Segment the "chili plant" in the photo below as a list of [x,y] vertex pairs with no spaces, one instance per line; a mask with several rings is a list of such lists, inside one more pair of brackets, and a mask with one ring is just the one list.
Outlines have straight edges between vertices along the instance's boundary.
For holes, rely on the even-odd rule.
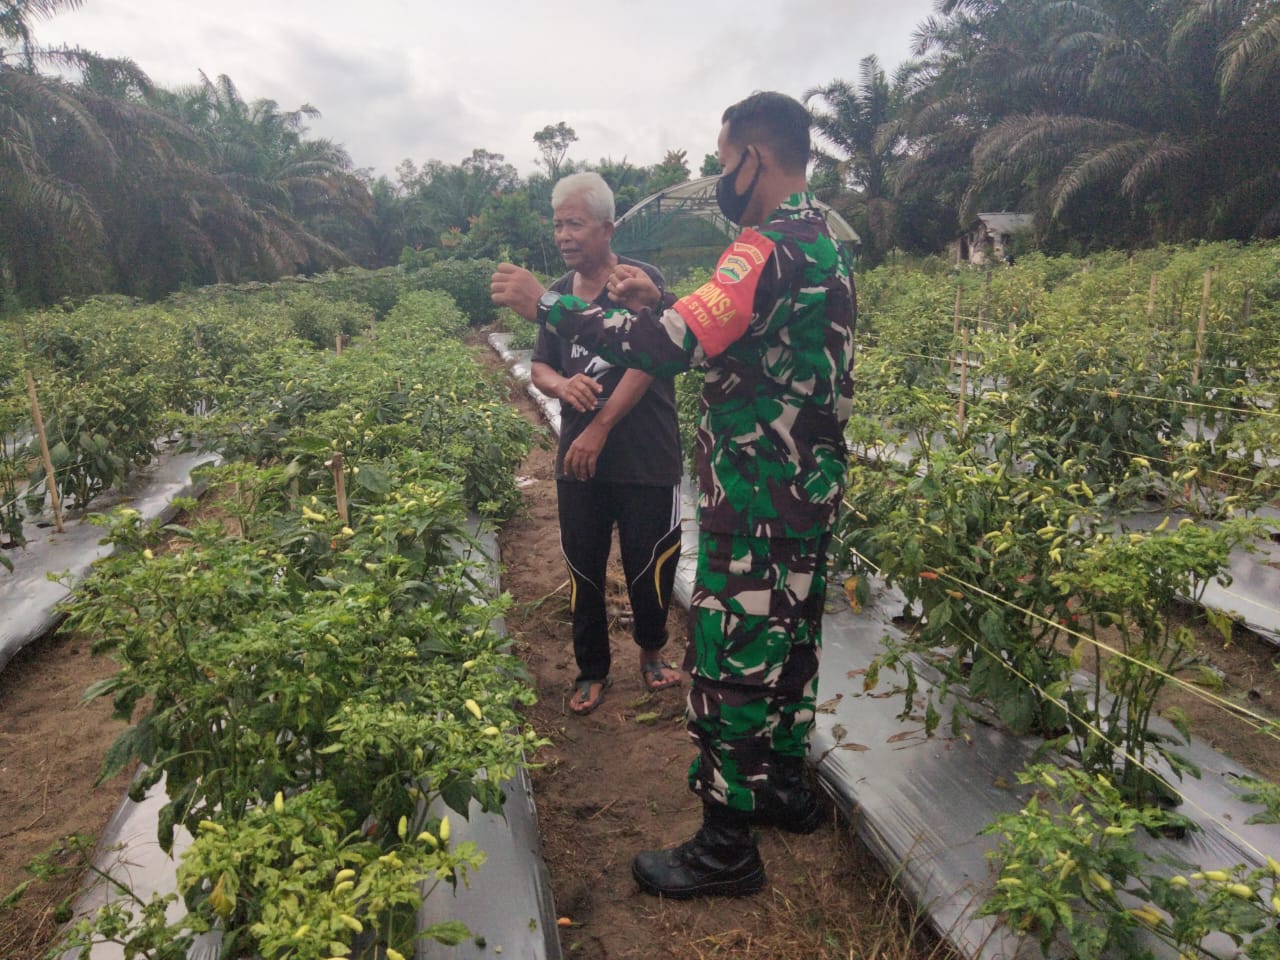
[[[92,687],[87,696],[113,695],[117,716],[130,720],[145,697],[148,709],[114,744],[104,765],[104,776],[137,758],[148,766],[130,789],[135,797],[164,775],[169,799],[160,816],[161,842],[167,849],[179,821],[191,829],[216,811],[235,817],[282,789],[301,789],[324,778],[335,781],[352,810],[377,821],[383,834],[408,808],[407,786],[419,780],[457,804],[474,796],[490,807],[496,800],[485,783],[472,781],[484,769],[497,781],[511,772],[526,743],[514,705],[533,696],[487,623],[502,608],[477,602],[447,566],[424,568],[421,557],[397,553],[360,561],[349,576],[334,576],[328,589],[313,590],[277,548],[219,536],[211,527],[178,531],[193,540],[191,548],[157,556],[133,515],[117,519],[113,538],[121,548],[68,606],[75,623],[99,635],[98,649],[111,648],[122,663],[122,672]],[[374,522],[367,533],[349,535],[339,568],[385,549],[387,540]],[[466,702],[482,704],[483,723]],[[418,512],[434,509],[418,497]]]
[[56,946],[57,954],[89,959],[100,944],[117,944],[128,956],[158,960],[185,960],[198,938],[217,933],[221,957],[255,956],[267,960],[320,960],[341,957],[394,960],[413,955],[418,937],[454,945],[469,935],[463,924],[448,920],[417,931],[415,917],[418,904],[442,882],[453,884],[483,863],[485,855],[470,842],[450,843],[447,816],[411,831],[406,820],[393,843],[385,847],[367,840],[335,797],[331,784],[319,784],[312,790],[290,796],[281,793],[237,819],[222,817],[200,821],[194,840],[178,865],[178,887],[187,910],[177,921],[166,915],[179,894],[157,895],[149,902],[140,901],[125,884],[100,870],[96,880],[111,887],[105,906],[69,927]]
[[920,654],[940,671],[940,693],[958,683],[989,704],[1013,731],[1052,734],[1062,729],[1066,719],[1058,699],[1070,674],[1068,655],[1057,647],[1057,625],[1072,616],[1068,597],[1053,587],[1047,577],[1082,540],[1095,515],[1076,484],[1051,479],[1032,481],[1018,471],[1019,461],[998,465],[944,447],[933,450],[928,470],[885,463],[851,471],[839,539],[847,561],[855,568],[868,562],[904,591],[909,607],[919,607],[918,625],[904,644],[891,644],[877,665],[908,670],[908,703],[915,690],[910,653]]
[[[1211,580],[1228,581],[1227,560],[1232,547],[1253,540],[1263,528],[1258,521],[1234,520],[1212,527],[1186,519],[1171,529],[1158,529],[1151,533],[1100,532],[1062,568],[1047,573],[1047,582],[1063,595],[1077,600],[1070,639],[1078,656],[1092,659],[1091,689],[1070,687],[1061,692],[1071,717],[1071,732],[1056,743],[1072,747],[1086,769],[1114,774],[1124,795],[1136,801],[1161,796],[1173,800],[1163,782],[1147,771],[1148,752],[1158,753],[1177,775],[1200,772],[1174,748],[1178,739],[1150,727],[1157,696],[1173,676],[1196,662],[1194,639],[1189,627],[1175,623],[1174,614],[1180,602],[1197,603]],[[1184,743],[1190,739],[1186,721],[1177,710],[1165,711]]]
[[980,915],[999,915],[1015,931],[1036,937],[1045,956],[1051,956],[1060,942],[1079,960],[1100,960],[1104,957],[1151,958],[1156,941],[1163,941],[1187,958],[1216,956],[1203,943],[1213,932],[1228,937],[1245,957],[1268,960],[1280,957],[1280,934],[1275,921],[1280,908],[1279,863],[1269,857],[1266,868],[1237,865],[1213,869],[1148,854],[1136,844],[1142,833],[1187,828],[1186,820],[1159,807],[1129,804],[1122,791],[1103,776],[1074,769],[1039,765],[1020,772],[1017,779],[1036,791],[1019,812],[1000,816],[982,833],[1000,836],[999,846],[988,855],[1001,864],[994,891],[980,908]]

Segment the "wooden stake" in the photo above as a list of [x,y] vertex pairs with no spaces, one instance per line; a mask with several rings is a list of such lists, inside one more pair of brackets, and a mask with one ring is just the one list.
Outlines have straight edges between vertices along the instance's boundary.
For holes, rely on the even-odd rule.
[[[953,318],[953,342],[959,336],[960,330],[960,321],[962,301],[962,285],[957,285]],[[954,348],[951,353],[951,357],[949,365],[949,372],[954,373],[955,365]]]
[[962,333],[960,364],[960,381],[957,420],[958,433],[963,434],[965,419],[968,378],[968,363],[967,350],[969,335],[969,330],[966,326]]
[[1197,331],[1195,359],[1191,382],[1193,386],[1197,385],[1200,377],[1202,357],[1213,271],[1211,269],[1206,271],[1203,284],[1202,302]]
[[1252,288],[1247,288],[1245,295],[1242,320],[1242,326],[1247,329],[1250,325],[1250,321],[1252,300]]
[[1148,318],[1152,316],[1154,312],[1156,292],[1158,285],[1158,274],[1153,272],[1150,279],[1149,294],[1147,308],[1147,312]]
[[33,420],[39,439],[43,464],[46,472],[46,485],[54,514],[55,528],[58,533],[64,533],[60,499],[57,488],[57,484],[34,378],[29,368],[24,370]]
[[335,339],[335,345],[336,355],[340,357],[343,351],[343,343],[344,337],[340,332]]
[[335,453],[324,465],[331,471],[334,477],[337,508],[338,514],[344,525],[349,524],[349,517],[347,499],[345,487],[345,475],[343,465],[343,455],[340,451]]

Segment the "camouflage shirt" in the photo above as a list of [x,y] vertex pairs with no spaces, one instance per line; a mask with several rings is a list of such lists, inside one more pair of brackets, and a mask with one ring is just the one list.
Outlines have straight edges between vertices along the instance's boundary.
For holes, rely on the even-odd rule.
[[700,364],[705,370],[695,454],[700,491],[699,526],[703,531],[775,538],[815,538],[828,531],[842,494],[847,460],[843,430],[851,413],[853,337],[856,308],[850,271],[810,193],[790,195],[759,230],[745,229],[723,254],[711,280],[683,299],[667,294],[660,310],[608,311],[568,295],[540,315],[558,335],[586,345],[613,362],[664,377]]

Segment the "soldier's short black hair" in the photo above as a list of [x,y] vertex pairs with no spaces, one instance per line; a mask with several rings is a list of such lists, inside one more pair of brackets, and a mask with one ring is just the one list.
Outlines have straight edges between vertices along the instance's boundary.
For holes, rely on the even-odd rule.
[[722,124],[729,123],[728,134],[731,142],[744,145],[753,141],[767,144],[788,173],[803,172],[809,160],[811,118],[805,107],[792,97],[774,91],[758,91],[727,108],[722,117]]

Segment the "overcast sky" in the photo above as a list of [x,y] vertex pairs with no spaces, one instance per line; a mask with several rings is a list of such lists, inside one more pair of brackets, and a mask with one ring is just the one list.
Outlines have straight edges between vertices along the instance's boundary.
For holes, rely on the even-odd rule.
[[659,0],[631,3],[554,0],[362,0],[217,0],[85,0],[82,7],[34,24],[40,45],[74,44],[107,56],[131,57],[157,84],[172,88],[227,74],[247,101],[268,97],[287,111],[309,102],[323,114],[309,124],[310,135],[343,143],[357,166],[392,175],[400,160],[458,162],[478,147],[502,154],[525,176],[536,168],[533,132],[563,119],[579,136],[568,157],[593,162],[605,157],[644,166],[660,161],[668,150],[685,149],[693,172],[714,147],[722,109],[757,89],[777,89],[797,97],[836,78],[856,82],[859,60],[874,53],[889,73],[908,56],[912,32],[932,12],[933,0],[785,0],[778,2]]

